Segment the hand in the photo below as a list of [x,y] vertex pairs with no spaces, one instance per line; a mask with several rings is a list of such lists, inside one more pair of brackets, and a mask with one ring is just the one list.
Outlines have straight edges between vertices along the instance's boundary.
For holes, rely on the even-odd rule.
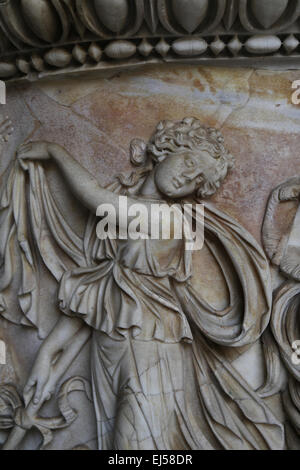
[[4,143],[8,142],[9,139],[14,130],[12,123],[8,116],[7,116],[1,121],[0,126],[0,143]]
[[20,146],[17,152],[17,156],[19,161],[21,165],[27,160],[33,160],[31,161],[40,160],[47,160],[51,158],[49,150],[49,143],[45,142],[30,142]]
[[25,386],[23,394],[25,404],[26,408],[31,401],[32,401],[35,406],[41,406],[43,403],[51,398],[51,391],[46,389],[47,383],[49,379],[50,375],[51,368],[52,358],[46,351],[41,350],[39,354]]
[[294,201],[298,199],[299,197],[300,191],[300,187],[299,180],[294,182],[291,181],[284,184],[279,188],[279,200],[283,202],[286,201]]

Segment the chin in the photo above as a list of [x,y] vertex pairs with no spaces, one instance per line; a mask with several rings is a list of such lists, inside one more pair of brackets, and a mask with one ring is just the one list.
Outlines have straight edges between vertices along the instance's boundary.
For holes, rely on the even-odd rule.
[[167,190],[166,188],[159,188],[159,191],[166,197],[170,199],[181,199],[186,197],[191,193],[185,193],[175,192],[174,189]]
[[168,189],[164,187],[164,188],[160,186],[157,185],[157,187],[160,193],[165,197],[170,198],[174,198],[174,195],[172,190],[168,190]]
[[176,196],[176,194],[174,194],[174,190],[169,189],[165,188],[159,188],[159,190],[163,196],[170,198],[175,198]]
[[167,194],[167,197],[171,199],[177,200],[184,199],[182,198],[187,197],[183,194],[174,193],[171,193]]

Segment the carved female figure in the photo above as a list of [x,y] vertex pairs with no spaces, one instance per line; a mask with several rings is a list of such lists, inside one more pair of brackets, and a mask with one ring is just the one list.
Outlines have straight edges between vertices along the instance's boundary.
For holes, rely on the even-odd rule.
[[[89,173],[63,148],[53,143],[33,142],[20,147],[17,160],[24,171],[28,171],[31,194],[30,205],[32,233],[42,258],[59,283],[59,305],[63,315],[42,345],[24,391],[25,403],[39,409],[55,389],[51,375],[58,357],[63,356],[66,345],[73,344],[72,362],[82,346],[80,335],[85,331],[92,334],[91,371],[94,405],[97,418],[99,449],[246,449],[283,448],[283,428],[259,396],[221,355],[220,346],[240,347],[256,341],[267,326],[270,313],[271,291],[268,263],[262,250],[248,232],[232,219],[207,202],[205,208],[205,242],[213,261],[221,269],[228,291],[229,305],[219,310],[209,304],[193,284],[192,253],[187,251],[183,240],[129,240],[99,240],[96,236],[96,210],[100,203],[113,204],[118,214],[119,194],[127,195],[129,208],[138,201],[148,206],[163,201],[204,200],[217,191],[233,164],[233,158],[224,146],[224,139],[216,129],[206,128],[195,117],[173,122],[161,122],[147,145],[141,141],[133,141],[131,148],[132,163],[141,167],[128,177],[122,176],[108,188],[102,188],[95,177]],[[72,192],[92,212],[83,241],[66,232],[66,225],[49,192],[41,161],[50,159],[55,162]],[[51,238],[77,266],[70,269],[61,266],[58,256],[45,241]],[[23,289],[28,302],[23,307],[26,317],[34,324],[33,303],[34,289]],[[15,172],[22,181],[22,170],[18,167]]]

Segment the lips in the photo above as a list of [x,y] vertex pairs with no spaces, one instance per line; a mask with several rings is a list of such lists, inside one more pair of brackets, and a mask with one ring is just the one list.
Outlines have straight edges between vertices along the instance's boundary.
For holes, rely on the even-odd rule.
[[192,179],[188,177],[185,176],[180,179],[179,177],[174,177],[173,180],[173,185],[176,189],[180,189],[181,188],[186,184],[190,183]]

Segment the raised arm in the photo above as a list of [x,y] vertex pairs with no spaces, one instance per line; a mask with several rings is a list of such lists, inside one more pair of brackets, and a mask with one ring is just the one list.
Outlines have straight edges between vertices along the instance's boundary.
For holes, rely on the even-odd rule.
[[[77,162],[64,148],[57,144],[45,142],[32,142],[21,146],[18,152],[18,158],[21,165],[26,171],[27,167],[27,161],[37,161],[50,160],[54,161],[61,172],[71,191],[78,200],[96,215],[98,206],[106,204],[114,206],[116,217],[116,223],[126,230],[128,229],[127,223],[136,217],[135,210],[131,211],[138,202],[134,199],[127,197],[127,203],[128,217],[124,219],[122,212],[122,222],[119,218],[119,206],[120,200],[118,195],[104,188],[99,184],[98,180]],[[141,231],[143,231],[143,227],[147,227],[147,235],[151,224],[151,203],[143,202],[143,206],[146,206],[146,210],[142,212],[140,216],[141,224]]]
[[60,170],[70,189],[76,198],[91,211],[95,213],[99,205],[105,203],[109,203],[118,208],[118,196],[111,192],[101,187],[97,179],[78,163],[64,148],[57,144],[44,142],[32,142],[21,146],[18,152],[18,158],[23,167],[26,166],[26,160],[30,161],[39,160],[53,160]]

